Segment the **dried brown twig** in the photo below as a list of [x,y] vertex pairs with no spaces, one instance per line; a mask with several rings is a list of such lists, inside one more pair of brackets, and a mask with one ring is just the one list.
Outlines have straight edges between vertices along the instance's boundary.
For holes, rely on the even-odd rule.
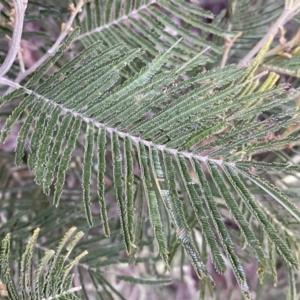
[[[69,9],[71,13],[70,19],[68,21],[63,27],[63,29],[60,35],[57,39],[56,41],[50,49],[37,61],[28,69],[24,72],[20,73],[14,81],[16,83],[12,86],[10,83],[9,85],[11,86],[8,91],[9,92],[14,89],[13,88],[17,87],[20,82],[35,71],[52,55],[56,52],[62,42],[72,29],[72,24],[77,14],[82,11],[82,6],[90,0],[79,0],[78,4],[77,5],[71,4],[69,5]],[[0,83],[5,84],[7,84],[8,81],[3,78],[0,78]],[[22,28],[23,26],[24,12],[23,14],[22,23]],[[25,0],[23,0],[16,0],[14,1],[21,2]],[[5,75],[0,72],[0,76],[1,76]],[[18,50],[18,46],[16,53],[17,55]],[[17,20],[20,22],[21,24],[21,20]],[[22,34],[22,29],[21,32]]]
[[298,0],[286,0],[285,3],[285,7],[282,13],[276,22],[271,26],[269,30],[257,44],[252,49],[239,63],[239,66],[247,66],[252,59],[266,43],[269,38],[271,37],[275,37],[279,30],[279,28],[281,28],[295,15],[300,11],[300,1]]
[[11,14],[11,24],[14,26],[13,35],[11,39],[11,44],[7,55],[3,63],[0,68],[0,77],[4,76],[9,70],[14,62],[19,50],[23,28],[24,19],[25,11],[27,7],[28,0],[14,0],[13,3]]

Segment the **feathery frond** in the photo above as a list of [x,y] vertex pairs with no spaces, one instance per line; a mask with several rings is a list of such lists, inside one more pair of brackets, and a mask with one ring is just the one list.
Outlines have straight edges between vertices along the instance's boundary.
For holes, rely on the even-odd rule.
[[[243,211],[239,206],[240,199],[263,228],[280,255],[291,267],[296,268],[298,264],[289,246],[271,225],[244,183],[246,177],[286,209],[299,222],[300,212],[294,203],[273,186],[244,168],[260,167],[252,158],[257,152],[279,150],[293,139],[288,138],[267,143],[265,139],[268,132],[285,128],[289,123],[297,121],[292,111],[260,121],[255,119],[263,110],[275,107],[295,98],[299,91],[295,89],[286,94],[284,86],[273,87],[274,83],[262,85],[253,83],[260,78],[252,76],[258,65],[255,61],[249,69],[232,66],[202,72],[184,79],[183,75],[194,69],[197,63],[192,59],[179,67],[164,69],[171,57],[177,59],[176,48],[185,43],[178,40],[175,45],[146,64],[125,82],[120,74],[128,67],[137,67],[136,60],[146,58],[140,49],[118,45],[103,48],[101,43],[91,44],[73,59],[46,79],[42,77],[64,49],[65,45],[51,58],[42,67],[28,84],[5,96],[0,100],[2,104],[22,95],[23,99],[7,120],[1,132],[1,139],[5,140],[12,126],[22,114],[28,113],[19,134],[16,151],[16,162],[20,165],[27,138],[30,152],[28,166],[35,171],[36,182],[43,185],[44,190],[49,194],[52,181],[56,177],[53,202],[57,206],[62,195],[66,174],[77,142],[84,144],[82,173],[83,203],[88,224],[92,227],[91,188],[94,178],[92,173],[94,160],[98,165],[96,179],[101,217],[105,235],[109,235],[105,196],[105,174],[109,162],[113,168],[112,178],[119,211],[121,227],[126,251],[131,254],[139,238],[134,219],[133,177],[138,172],[141,182],[140,193],[145,195],[151,222],[160,255],[168,268],[172,254],[168,254],[168,244],[165,239],[162,212],[162,201],[171,220],[177,240],[185,251],[198,276],[213,281],[200,254],[192,234],[194,229],[186,215],[186,207],[190,204],[196,221],[211,252],[215,268],[220,274],[226,270],[221,251],[222,247],[230,262],[245,299],[251,299],[245,273],[215,197],[221,197],[247,243],[252,249],[260,265],[260,272],[264,272],[266,259],[261,243],[254,233]],[[69,234],[62,241],[52,258],[42,291],[48,297],[52,292],[61,292],[54,280],[53,272],[62,272],[61,285],[66,286],[70,279],[68,273],[74,264],[64,267],[59,257],[60,252],[67,242]],[[123,9],[128,12],[130,4],[115,1],[106,5],[105,21],[122,19]],[[149,2],[135,10],[149,9],[163,22],[161,10]],[[188,201],[183,201],[180,195],[180,182],[184,182]],[[296,167],[284,167],[274,164],[272,171],[298,170]],[[159,1],[161,5],[175,13],[179,12],[166,1]],[[29,247],[22,265],[24,270],[31,258]],[[208,182],[209,176],[215,184],[213,192]],[[100,11],[90,9],[88,17]],[[270,171],[266,164],[261,164],[261,168]],[[92,27],[94,22],[87,24],[87,29]],[[8,250],[7,240],[3,247]],[[97,132],[97,143],[93,142]],[[202,204],[203,197],[207,210]],[[91,36],[83,34],[84,39]],[[215,232],[220,240],[215,239]]]
[[[172,46],[180,37],[185,40],[176,46],[168,63],[172,65],[176,62],[189,60],[203,49],[210,47],[213,56],[222,52],[218,46],[211,44],[207,38],[208,34],[212,34],[220,36],[224,36],[224,32],[218,27],[207,23],[204,19],[213,19],[212,13],[205,11],[192,3],[187,3],[180,0],[158,0],[136,1],[129,0],[124,2],[116,1],[93,1],[87,5],[87,13],[83,24],[84,32],[75,39],[82,42],[86,46],[93,44],[97,40],[103,40],[102,49],[126,42],[126,49],[140,48],[144,48],[144,54],[138,58],[141,62],[147,63],[160,52],[164,52]],[[133,70],[138,70],[134,64],[128,67]],[[179,26],[178,22],[184,22],[185,26]],[[199,30],[201,34],[195,34]],[[194,32],[190,32],[192,27]]]
[[[18,263],[20,272],[18,278],[18,289],[16,289],[16,284],[11,274],[10,263],[10,258],[11,238],[10,233],[6,235],[1,244],[0,260],[1,262],[0,271],[0,275],[6,287],[9,298],[17,300],[20,299],[55,299],[61,297],[72,296],[72,299],[79,299],[74,294],[74,292],[78,291],[81,287],[72,288],[73,276],[69,275],[69,273],[75,264],[83,257],[87,254],[87,251],[83,252],[72,261],[69,265],[65,265],[65,261],[69,255],[72,249],[82,236],[82,232],[78,232],[67,247],[68,253],[64,257],[59,257],[61,251],[76,230],[76,228],[72,228],[65,236],[56,251],[49,249],[35,267],[35,260],[34,250],[40,230],[38,227],[29,240],[27,245],[19,262]],[[36,270],[33,272],[34,265]]]

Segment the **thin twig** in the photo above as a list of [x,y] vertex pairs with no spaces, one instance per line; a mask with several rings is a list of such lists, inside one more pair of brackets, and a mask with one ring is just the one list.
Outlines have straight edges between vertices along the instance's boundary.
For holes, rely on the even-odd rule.
[[285,49],[291,48],[299,43],[300,39],[300,28],[299,28],[296,33],[294,37],[289,41],[284,43],[285,44],[280,44],[278,45],[274,48],[268,51],[264,56],[264,58],[265,58],[276,55],[281,51]]
[[19,84],[12,81],[8,79],[4,78],[0,78],[0,84],[6,85],[15,88],[13,89],[20,87],[20,86]]
[[284,26],[299,10],[300,6],[299,2],[298,2],[292,6],[287,6],[284,10],[281,15],[275,23],[264,36],[248,54],[239,62],[239,66],[247,66],[252,59],[266,43],[269,38],[272,37],[274,38],[278,32],[279,28]]
[[242,34],[242,32],[238,32],[234,37],[233,39],[227,38],[225,40],[225,47],[222,58],[220,65],[220,67],[224,67],[226,65],[228,58],[229,53],[232,47],[235,42]]
[[13,0],[14,6],[12,10],[13,13],[12,20],[11,20],[14,28],[13,31],[13,35],[11,40],[11,44],[7,55],[1,67],[0,68],[0,77],[4,76],[10,69],[12,65],[14,62],[19,50],[21,39],[23,28],[24,19],[25,11],[27,6],[28,0]]
[[21,72],[23,73],[27,70],[25,70],[25,66],[22,52],[23,51],[21,47],[19,47],[18,54],[18,58]]
[[78,4],[77,5],[71,12],[71,16],[67,23],[65,25],[64,29],[52,47],[36,62],[27,70],[23,73],[20,73],[15,80],[15,83],[18,83],[38,69],[46,60],[56,52],[59,47],[61,43],[69,33],[72,26],[72,24],[76,16],[79,12],[81,12],[83,5],[88,1],[86,0],[79,0]]

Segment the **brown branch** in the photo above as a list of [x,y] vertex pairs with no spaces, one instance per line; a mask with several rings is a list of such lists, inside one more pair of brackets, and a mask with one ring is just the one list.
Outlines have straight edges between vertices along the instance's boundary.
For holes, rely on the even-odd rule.
[[286,5],[285,9],[284,10],[278,19],[275,23],[264,36],[246,56],[239,62],[239,66],[247,66],[253,58],[266,43],[269,38],[272,37],[274,38],[278,32],[280,27],[282,27],[299,11],[300,7],[300,3],[296,0],[295,3],[293,1],[293,5]]
[[[71,12],[71,16],[67,23],[65,25],[60,35],[56,41],[50,49],[37,61],[28,69],[24,72],[19,74],[15,80],[15,83],[19,83],[25,78],[31,74],[35,71],[51,56],[56,52],[62,42],[69,33],[71,29],[73,21],[78,13],[81,12],[82,8],[85,3],[89,1],[90,0],[79,0],[79,1],[76,7],[73,6],[75,5],[70,5],[69,8]],[[8,91],[11,91],[11,87],[10,90]]]
[[11,44],[9,50],[5,59],[1,67],[0,68],[0,77],[4,76],[10,69],[18,53],[20,46],[21,39],[23,28],[24,19],[25,11],[27,6],[28,0],[14,0],[13,2],[13,6],[11,14],[11,22],[14,28],[13,31],[13,35],[11,39]]
[[225,48],[222,57],[220,65],[220,67],[224,67],[226,65],[228,58],[229,53],[232,47],[235,42],[242,34],[242,32],[238,32],[232,39],[230,38],[225,38]]

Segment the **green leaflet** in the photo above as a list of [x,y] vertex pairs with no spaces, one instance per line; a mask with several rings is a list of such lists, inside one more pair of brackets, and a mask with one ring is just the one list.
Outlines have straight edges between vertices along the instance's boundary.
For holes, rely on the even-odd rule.
[[[92,105],[85,110],[85,114],[90,115],[98,114],[98,118],[103,118],[111,113],[111,112],[106,111],[103,109],[107,107],[110,105],[114,104],[113,99],[118,99],[121,95],[124,96],[130,91],[131,87],[127,87],[130,85],[126,81],[119,89],[115,91],[115,97],[109,96],[98,101],[93,105]],[[117,71],[128,64],[139,55],[140,50],[134,50],[130,52],[129,52],[127,57],[123,58],[119,63],[114,66],[114,69]],[[104,110],[103,114],[103,116],[100,112],[100,111]],[[124,87],[124,89],[121,88]]]
[[105,18],[104,22],[107,23],[109,23],[111,20],[113,16],[112,15],[113,9],[112,11],[113,3],[115,1],[107,1],[106,5],[105,6]]
[[272,162],[272,163],[263,162],[247,161],[239,161],[235,163],[236,167],[245,169],[250,168],[254,168],[266,171],[273,171],[284,172],[293,173],[300,172],[300,167],[297,165],[293,165],[289,164]]
[[116,193],[116,197],[118,204],[119,211],[121,222],[121,224],[126,251],[129,254],[131,251],[131,247],[129,230],[128,225],[127,213],[125,204],[123,202],[123,190],[122,175],[123,177],[122,170],[122,164],[123,158],[120,152],[120,149],[118,137],[116,133],[112,132],[111,136],[112,144],[113,167],[114,180],[114,184]]
[[98,147],[98,174],[97,183],[98,191],[98,195],[100,206],[100,213],[101,219],[103,223],[103,227],[105,236],[110,236],[110,231],[108,221],[106,205],[105,200],[105,190],[104,181],[106,165],[105,161],[106,147],[106,134],[104,130],[100,128],[99,127],[98,133],[98,137],[97,141]]
[[198,144],[201,141],[215,134],[219,133],[228,127],[227,122],[223,121],[213,126],[206,130],[195,133],[191,138],[190,136],[189,140],[181,147],[184,149],[188,150],[192,148]]
[[129,232],[131,243],[134,243],[133,229],[134,219],[134,205],[133,186],[134,182],[133,167],[132,146],[131,140],[127,137],[126,137],[124,142],[125,144],[124,148],[125,174],[125,190],[124,195],[125,193],[125,199],[127,214]]
[[0,107],[5,103],[24,94],[24,92],[22,88],[17,88],[19,89],[16,89],[12,92],[5,95],[0,98]]
[[[179,9],[172,5],[168,2],[163,0],[159,0],[158,3],[164,8],[174,15],[180,18],[186,22],[196,27],[198,27],[203,30],[219,36],[223,36],[224,32],[219,28],[211,24],[208,24],[203,22],[199,22],[199,17],[190,16],[192,15],[192,11],[190,11],[190,15],[188,14],[182,14],[182,12],[181,8]],[[194,7],[196,12],[198,12],[197,11],[196,7]],[[183,7],[187,6],[189,5],[183,5],[185,6]]]
[[255,117],[262,112],[265,111],[271,110],[273,108],[292,100],[296,98],[296,96],[299,92],[299,90],[294,90],[287,94],[280,95],[274,99],[265,103],[263,103],[260,105],[254,106],[250,108],[242,109],[236,113],[234,114],[234,118],[237,119],[241,120],[250,119]]
[[21,165],[23,162],[23,157],[24,153],[25,141],[29,133],[30,127],[34,119],[40,112],[43,105],[43,103],[39,101],[34,104],[34,105],[31,111],[27,116],[19,132],[17,140],[17,145],[15,151],[15,162],[17,166]]
[[[122,95],[123,98],[126,95],[132,90],[136,89],[137,87],[142,86],[149,82],[152,77],[157,73],[166,62],[172,50],[180,41],[179,40],[169,49],[163,55],[159,55],[153,60],[151,64],[144,68],[130,80],[126,81],[117,91],[112,98],[118,99]],[[110,107],[102,112],[98,117],[104,120],[108,116],[113,113],[118,113],[122,109],[123,105],[127,104],[125,100],[121,99],[114,106],[114,103],[110,103]],[[107,123],[110,125],[112,124]],[[116,102],[116,100],[113,101]]]
[[[59,85],[54,89],[49,89],[46,94],[46,97],[50,98],[62,103],[66,106],[71,108],[82,103],[86,96],[94,95],[94,98],[102,94],[95,91],[97,85],[105,82],[112,76],[116,74],[126,63],[136,57],[139,51],[135,50],[125,56],[120,53],[121,46],[119,45],[100,54],[93,59],[84,64],[83,59],[79,62],[83,65],[79,65],[70,75],[63,77],[63,79],[58,78],[56,82]],[[99,76],[99,72],[103,72],[103,76]],[[89,85],[85,84],[89,81]]]
[[80,32],[80,28],[76,27],[70,34],[67,38],[65,42],[63,43],[55,54],[46,61],[38,71],[39,72],[35,72],[31,79],[28,82],[26,86],[30,88],[31,88],[36,84],[38,83],[41,78],[54,64],[63,54],[65,51],[69,46],[74,39],[78,36]]
[[298,144],[299,142],[298,138],[288,136],[288,137],[277,140],[272,141],[264,142],[257,143],[247,149],[246,150],[248,154],[253,154],[258,153],[262,151],[271,150],[280,149],[284,148],[287,144],[291,143],[292,144]]
[[159,209],[155,192],[152,187],[151,179],[148,164],[148,159],[147,154],[145,148],[143,144],[139,144],[137,147],[138,149],[139,161],[140,169],[141,169],[143,185],[146,196],[151,221],[153,226],[154,234],[158,244],[160,254],[164,261],[167,268],[170,269],[168,262],[168,252],[163,231],[163,228]]
[[239,259],[235,253],[233,249],[233,243],[229,234],[222,220],[220,213],[214,200],[211,191],[200,164],[195,158],[192,161],[195,172],[197,175],[203,195],[205,196],[206,204],[212,217],[213,222],[218,233],[220,237],[226,254],[229,259],[233,269],[234,274],[239,284],[242,291],[243,295],[246,299],[250,299],[250,293],[245,274],[243,268]]
[[60,293],[63,293],[64,291],[63,287],[69,287],[69,290],[72,286],[73,276],[69,275],[70,272],[73,268],[82,258],[88,254],[88,251],[85,251],[83,252],[77,256],[76,256],[74,260],[70,262],[67,266],[65,266],[63,270],[63,274],[60,286],[58,289],[59,294]]
[[[101,43],[97,42],[86,49],[79,54],[62,68],[56,72],[37,89],[37,92],[42,92],[49,98],[53,98],[60,94],[61,95],[67,94],[72,92],[76,92],[80,91],[79,87],[82,88],[86,88],[86,86],[82,80],[89,77],[94,78],[96,70],[103,69],[107,67],[111,64],[117,63],[120,58],[124,56],[124,53],[120,52],[122,48],[121,44],[106,50],[99,53],[99,48],[101,45]],[[55,83],[60,83],[55,89],[51,89]],[[67,104],[70,100],[68,97],[66,101]]]
[[180,6],[184,10],[192,13],[200,17],[204,17],[206,18],[213,19],[214,17],[214,16],[210,11],[206,11],[198,7],[196,9],[196,5],[193,3],[188,3],[191,5],[186,5],[186,2],[182,0],[172,0],[172,2]]
[[178,123],[178,117],[180,114],[180,119],[184,121],[200,111],[201,111],[206,107],[213,104],[222,99],[223,101],[229,98],[234,96],[238,91],[240,87],[229,87],[219,92],[213,93],[211,96],[206,93],[214,88],[214,84],[212,83],[210,84],[205,84],[202,86],[193,90],[185,95],[177,99],[172,105],[168,105],[159,113],[154,116],[152,120],[146,120],[132,132],[136,134],[136,130],[141,131],[141,129],[146,128],[147,130],[143,137],[147,138],[150,137],[158,132],[160,128],[165,130],[176,123]]
[[40,261],[34,274],[34,289],[35,293],[34,300],[38,300],[41,299],[41,291],[40,293],[41,287],[40,282],[43,273],[46,267],[53,256],[54,256],[55,252],[54,250],[50,250],[46,251],[43,257]]
[[180,115],[182,120],[190,118],[194,113],[198,112],[205,107],[206,107],[215,103],[221,99],[224,100],[231,98],[239,92],[240,86],[236,86],[232,87],[231,86],[219,92],[214,93],[211,95],[207,95],[197,98],[189,103],[187,103],[182,108],[182,103],[176,106],[170,107],[169,105],[169,112],[167,109],[160,114],[157,114],[157,117],[154,117],[152,123],[153,121],[150,131],[148,128],[147,132],[143,134],[143,138],[147,139],[151,137],[159,132],[159,128],[165,128],[165,130],[171,126],[178,126],[178,116]]
[[59,157],[58,153],[59,154],[63,139],[65,138],[68,128],[72,119],[72,115],[70,114],[66,114],[68,115],[65,115],[60,125],[60,127],[52,146],[46,166],[45,171],[43,185],[44,192],[49,195],[50,190],[50,186],[52,182],[53,178],[54,171]]
[[39,150],[40,143],[42,138],[44,129],[47,125],[48,120],[47,117],[47,113],[49,110],[51,114],[53,108],[45,104],[42,108],[39,116],[37,122],[36,120],[35,128],[32,134],[29,146],[30,152],[28,159],[28,166],[30,170],[34,170],[37,159],[37,155]]
[[288,268],[288,280],[289,284],[288,291],[287,299],[291,299],[292,300],[297,298],[296,283],[295,278],[295,274],[293,269],[292,268]]
[[[234,154],[238,148],[248,144],[250,145],[248,147],[243,149],[244,153],[250,155],[252,150],[255,154],[256,151],[261,150],[268,151],[268,143],[264,141],[262,142],[257,142],[257,139],[267,138],[269,133],[285,127],[294,122],[292,119],[283,121],[277,121],[273,127],[271,122],[276,122],[276,119],[268,119],[264,122],[253,122],[240,127],[227,134],[223,137],[220,137],[217,141],[212,143],[207,146],[202,147],[202,150],[211,148],[215,147],[217,151],[212,151],[209,156],[218,156],[220,155],[225,156],[230,154]],[[289,142],[296,142],[293,137],[287,137],[285,141],[282,142],[280,139],[270,142],[270,145],[275,148],[277,147],[281,148]],[[254,143],[251,147],[251,142],[252,140]],[[237,140],[234,143],[233,140]],[[221,147],[219,146],[224,145]]]
[[[75,69],[76,65],[80,63],[84,60],[86,64],[91,60],[94,60],[97,55],[97,49],[101,46],[102,42],[103,41],[98,41],[85,49],[80,53],[73,59],[69,61],[61,68],[49,77],[46,81],[41,83],[37,89],[37,92],[42,93],[48,92],[51,88],[55,87],[55,83],[58,81],[60,82],[63,80],[67,79],[71,72],[71,74],[77,70]],[[89,56],[90,60],[86,61]]]
[[[167,26],[176,31],[184,38],[194,43],[198,46],[206,48],[208,45],[207,41],[199,37],[193,36],[189,31],[184,28],[179,26],[174,23],[172,23],[170,19],[158,9],[153,7],[149,8],[150,13],[156,17],[164,26]],[[214,44],[210,44],[211,50],[216,53],[220,53],[220,49]]]
[[[102,77],[109,77],[108,79],[97,76],[99,80],[95,80],[93,84],[94,85],[86,94],[86,96],[82,96],[82,98],[86,98],[82,101],[76,104],[76,95],[72,98],[74,98],[72,105],[69,106],[74,110],[82,111],[92,104],[92,102],[95,102],[95,97],[97,97],[101,98],[101,95],[108,91],[118,80],[119,78],[119,74],[115,71],[113,71],[112,74],[106,74]],[[111,75],[110,77],[105,75]],[[93,91],[94,89],[94,92],[90,92]]]
[[208,159],[208,166],[213,179],[217,187],[219,192],[227,205],[228,209],[239,226],[248,244],[254,251],[257,258],[259,262],[263,262],[265,260],[265,256],[258,241],[250,227],[249,224],[243,216],[237,205],[236,201],[231,194],[227,187],[223,178],[217,168],[216,164]]
[[[147,84],[143,89],[139,87],[126,97],[127,101],[128,107],[118,114],[109,120],[107,124],[112,124],[121,123],[116,127],[121,130],[126,128],[138,121],[138,123],[149,110],[151,106],[155,104],[158,100],[157,99],[160,95],[165,85],[171,83],[175,78],[172,73],[167,79],[162,73],[156,75],[152,78],[151,83]],[[135,97],[132,97],[134,93]]]
[[[0,141],[4,142],[8,134],[10,129],[13,124],[30,104],[34,101],[34,96],[32,95],[30,95],[26,97],[25,98],[21,103],[13,112],[6,121],[4,126],[1,131]],[[19,94],[19,90],[17,90],[18,92],[9,94],[9,95],[14,97]]]
[[[225,136],[220,136],[217,140],[210,143],[206,145],[200,147],[198,151],[200,152],[204,150],[215,149],[215,151],[212,151],[212,155],[215,156],[221,155],[225,155],[231,151],[229,150],[237,149],[241,145],[250,141],[256,138],[260,138],[266,135],[269,130],[267,120],[264,122],[260,122],[256,121],[236,127],[235,130],[231,130],[224,135]],[[269,121],[273,121],[272,119]]]
[[[150,160],[152,177],[154,181],[159,194],[160,194],[159,200],[160,208],[161,213],[165,213],[162,216],[162,221],[167,230],[169,237],[166,244],[170,245],[171,235],[172,230],[171,229],[171,221],[168,217],[170,214],[168,210],[168,205],[166,201],[164,196],[167,190],[166,190],[164,172],[161,165],[159,153],[155,147],[150,147],[149,152],[150,150]],[[171,256],[169,253],[169,263],[171,260]]]
[[92,228],[93,225],[92,214],[91,210],[90,195],[91,170],[93,161],[93,156],[94,134],[94,127],[89,124],[87,125],[86,136],[86,141],[85,145],[86,145],[84,154],[83,169],[82,178],[83,196],[84,208],[88,223]]
[[36,156],[37,158],[35,165],[35,174],[36,178],[35,179],[37,184],[41,184],[43,180],[44,174],[44,170],[46,163],[46,161],[48,154],[49,147],[57,124],[60,112],[60,110],[57,106],[51,113],[48,124],[47,125],[42,138],[39,145]]
[[34,246],[37,240],[40,229],[39,228],[35,230],[33,234],[29,240],[21,259],[19,281],[22,298],[23,299],[25,299],[25,290],[26,288],[29,292],[29,296],[33,295],[32,294],[31,286],[32,284],[31,279],[32,281],[32,269],[31,265],[32,263]]
[[121,280],[135,284],[154,285],[168,285],[172,283],[174,279],[170,278],[158,278],[154,279],[138,278],[135,277],[118,275],[117,277],[120,281]]
[[[294,257],[293,257],[289,248],[286,244],[280,237],[277,233],[276,229],[272,225],[267,218],[267,217],[263,211],[258,205],[255,200],[251,195],[248,190],[243,183],[234,168],[228,165],[224,165],[224,170],[227,176],[233,185],[236,191],[237,191],[248,208],[262,226],[271,241],[271,243],[275,245],[281,257],[291,265],[297,268],[297,262]],[[260,268],[266,268],[263,263]]]
[[61,260],[60,254],[63,249],[76,230],[76,227],[72,227],[72,228],[68,230],[68,232],[64,235],[56,249],[55,253],[50,261],[50,264],[45,276],[46,276],[42,290],[43,296],[50,297],[48,296],[54,292],[55,292],[54,287],[55,282],[54,281],[55,279],[53,275],[54,270],[58,268],[57,264],[61,264],[61,268],[65,260]]
[[85,234],[81,231],[77,232],[73,239],[66,245],[66,250],[68,251],[66,255],[66,257],[70,257],[69,256],[73,249],[76,245],[82,238],[84,235]]
[[273,242],[271,241],[269,241],[269,253],[270,265],[271,273],[273,278],[273,282],[274,286],[277,286],[278,279],[277,278],[276,262],[275,251],[275,246]]
[[136,217],[134,235],[134,243],[137,244],[139,243],[142,237],[143,225],[143,213],[145,202],[144,202],[142,186],[141,183],[137,188],[135,196],[136,202],[135,200],[136,212]]
[[[241,38],[235,46],[234,44],[234,51],[242,46],[241,53],[237,56],[242,57],[250,50],[247,47],[251,46],[251,41],[258,41],[265,33],[264,29],[267,25],[275,22],[282,12],[283,6],[284,8],[284,3],[278,2],[272,2],[264,3],[259,1],[254,4],[249,0],[237,1],[239,0],[230,0],[230,21],[233,26],[232,30],[239,30],[244,33]],[[263,14],[264,18],[261,17]],[[251,14],[248,13],[251,11]]]
[[86,18],[87,19],[86,26],[86,30],[89,31],[92,29],[93,21],[92,11],[91,4],[92,3],[88,2],[85,7],[86,7],[86,15],[87,13]]
[[177,194],[176,187],[175,179],[175,175],[172,163],[172,157],[168,154],[164,153],[163,157],[168,187],[168,191],[163,194],[166,204],[168,210],[174,223],[178,240],[180,241],[186,252],[199,278],[208,278],[214,286],[213,279],[209,275],[203,263],[200,258],[198,251],[190,235],[190,229],[187,223],[184,215],[184,211],[183,206]]
[[9,261],[10,245],[11,236],[12,235],[8,234],[3,238],[1,245],[0,262],[0,270],[2,274],[4,282],[5,283],[9,298],[13,300],[19,300],[16,289],[15,288],[11,274],[11,270]]
[[65,175],[69,162],[71,158],[71,153],[73,152],[75,145],[76,140],[79,134],[82,121],[81,119],[77,118],[74,122],[65,148],[58,165],[59,166],[58,171],[57,178],[55,186],[55,191],[54,195],[53,202],[56,206],[58,206],[62,191],[65,180]]
[[[159,105],[159,103],[163,103],[164,99],[169,96],[170,97],[179,93],[183,90],[186,92],[180,98],[175,98],[173,103],[165,106],[165,108],[154,116],[155,120],[155,124],[153,124],[154,119],[146,119],[136,125],[132,130],[132,134],[136,134],[140,132],[147,131],[150,129],[155,128],[157,129],[157,124],[162,121],[168,119],[172,115],[172,111],[175,111],[175,116],[178,116],[178,112],[179,112],[198,97],[201,96],[200,100],[205,93],[211,90],[215,87],[221,87],[240,76],[244,73],[244,69],[238,69],[234,66],[231,65],[221,69],[207,71],[203,73],[200,73],[196,76],[188,79],[172,87],[166,91],[166,95],[162,95],[155,98],[156,99],[149,104],[155,105]],[[194,87],[194,85],[198,83],[202,83],[202,86],[198,87],[199,86]],[[206,100],[205,97],[203,103]],[[210,104],[207,101],[206,104]],[[208,81],[209,83],[205,83]]]
[[273,185],[269,183],[266,182],[258,177],[247,172],[241,169],[238,170],[247,177],[258,186],[268,194],[281,205],[294,216],[294,218],[300,221],[300,212],[297,206],[293,203]]
[[[124,58],[124,56],[117,52],[118,48],[117,46],[113,51],[108,51],[102,55],[101,54],[94,60],[90,66],[85,65],[77,69],[78,73],[77,76],[69,76],[68,79],[72,79],[72,85],[68,85],[60,94],[56,95],[56,99],[64,98],[62,96],[70,94],[69,98],[63,103],[68,107],[79,111],[87,105],[91,106],[92,102],[96,97],[100,98],[119,78],[119,73],[126,64],[129,61],[137,55],[138,51],[136,51]],[[86,73],[82,73],[82,68],[86,68]],[[113,55],[117,55],[120,57],[110,57]],[[87,81],[91,84],[86,85]],[[105,60],[109,60],[106,63]],[[82,99],[79,102],[78,99]]]
[[203,234],[212,254],[212,259],[217,272],[220,273],[225,273],[226,267],[217,244],[216,240],[211,227],[207,218],[206,213],[201,202],[194,186],[194,183],[189,175],[185,160],[181,155],[178,159],[178,164],[181,172],[181,176],[184,178],[185,186],[189,196],[192,205],[199,223],[201,225]]
[[154,147],[150,149],[151,151],[151,164],[155,182],[157,182],[159,185],[160,180],[162,182],[164,182],[164,173],[162,169],[162,167],[160,163],[158,151]]

